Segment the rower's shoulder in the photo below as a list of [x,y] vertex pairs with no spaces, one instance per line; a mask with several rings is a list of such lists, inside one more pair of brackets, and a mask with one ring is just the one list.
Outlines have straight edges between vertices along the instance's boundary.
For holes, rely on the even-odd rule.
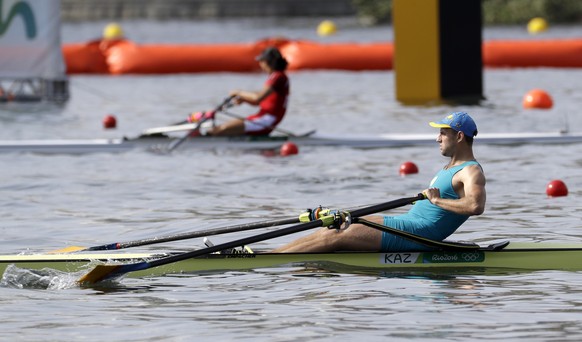
[[483,169],[480,164],[476,163],[478,164],[473,164],[469,165],[463,169],[461,175],[463,179],[464,182],[468,182],[472,183],[485,185],[486,181],[485,173],[484,173]]
[[481,179],[485,180],[485,174],[483,169],[480,163],[475,160],[471,160],[464,163],[471,162],[471,163],[465,165],[456,175],[460,180],[473,179]]
[[469,164],[468,167],[469,170],[473,170],[475,172],[479,172],[483,174],[484,174],[484,170],[482,165],[476,160],[474,160],[474,163]]

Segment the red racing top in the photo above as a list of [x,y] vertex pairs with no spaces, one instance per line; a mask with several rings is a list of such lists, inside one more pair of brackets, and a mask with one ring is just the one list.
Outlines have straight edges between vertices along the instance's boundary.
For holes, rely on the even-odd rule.
[[260,102],[260,111],[246,118],[252,120],[268,114],[272,115],[276,117],[275,126],[282,120],[286,112],[289,92],[289,80],[286,74],[281,71],[274,71],[269,76],[264,85],[274,89],[271,93]]

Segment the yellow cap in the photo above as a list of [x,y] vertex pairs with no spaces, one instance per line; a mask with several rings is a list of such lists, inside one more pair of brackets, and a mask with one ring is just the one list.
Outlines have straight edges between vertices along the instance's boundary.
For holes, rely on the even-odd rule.
[[118,39],[123,38],[124,35],[123,30],[119,24],[115,23],[111,23],[107,25],[106,26],[103,31],[103,38],[106,39]]

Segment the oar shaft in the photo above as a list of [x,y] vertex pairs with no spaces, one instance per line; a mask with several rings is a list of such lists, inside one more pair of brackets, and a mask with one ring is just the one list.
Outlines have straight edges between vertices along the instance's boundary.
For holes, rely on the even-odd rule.
[[199,121],[195,127],[187,132],[185,135],[176,140],[175,140],[168,145],[168,152],[171,152],[179,146],[185,141],[188,139],[191,134],[199,130],[202,124],[207,120],[209,119],[205,118],[204,118],[200,121]]
[[176,241],[195,238],[222,234],[245,231],[248,230],[273,227],[283,225],[298,223],[300,219],[297,217],[285,219],[248,223],[217,228],[200,231],[183,233],[159,237],[148,238],[144,239],[125,242],[114,243],[90,247],[85,250],[92,250],[90,251],[103,250],[114,250],[160,243],[167,242]]
[[148,262],[149,266],[148,268],[159,266],[192,258],[217,252],[228,249],[259,242],[292,234],[300,232],[322,226],[323,222],[322,220],[317,220],[301,224],[290,227],[284,228],[269,232],[220,244],[202,249],[186,253],[176,255],[161,259],[155,260]]
[[217,245],[198,250],[174,255],[155,260],[123,265],[98,265],[92,270],[80,278],[78,282],[85,285],[94,283],[105,280],[128,273],[147,269],[209,254],[227,249],[287,235],[318,227],[323,224],[323,220],[318,220],[300,224],[274,231]]
[[[168,147],[168,152],[172,152],[175,149],[190,137],[190,135],[200,129],[201,125],[206,121],[210,119],[205,114],[203,117],[194,128],[190,130],[182,137],[177,140],[173,141]],[[226,98],[225,98],[221,104],[216,107],[213,111],[215,112],[220,110],[224,107],[231,101],[234,96],[230,96]]]
[[399,207],[412,203],[416,201],[425,199],[425,196],[420,192],[416,197],[403,198],[388,202],[378,204],[363,208],[350,211],[351,217],[360,217]]
[[[210,236],[238,232],[249,230],[299,223],[299,217],[248,223],[210,229],[201,231],[189,232],[165,236],[142,239],[124,242],[118,242],[84,248],[85,251],[115,250],[141,246],[182,240]],[[359,215],[364,216],[378,211],[387,210],[392,203],[399,203],[408,204],[410,199],[401,199],[394,201],[375,205],[360,209],[349,210],[353,216]]]
[[[228,242],[199,250],[176,255],[161,259],[155,260],[148,262],[149,268],[200,256],[228,249],[263,241],[288,235],[323,226],[323,220],[316,220],[269,232]],[[414,197],[404,198],[355,210],[350,213],[354,217],[363,216],[405,205],[424,198],[422,193]]]
[[[299,224],[273,231],[217,245],[202,249],[170,256],[155,260],[123,265],[98,265],[91,271],[79,279],[79,283],[84,284],[90,284],[124,274],[136,271],[147,269],[209,254],[227,249],[293,234],[329,224],[329,220],[325,218],[309,222]],[[402,206],[424,198],[423,194],[419,194],[418,196],[396,200],[368,207],[355,210],[351,212],[352,217],[357,217],[372,214],[376,212],[387,210]]]

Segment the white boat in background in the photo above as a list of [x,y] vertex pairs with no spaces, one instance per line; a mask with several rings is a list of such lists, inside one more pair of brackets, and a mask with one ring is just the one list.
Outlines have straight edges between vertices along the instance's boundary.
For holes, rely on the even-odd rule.
[[[178,149],[194,148],[201,149],[277,149],[287,142],[292,142],[299,146],[341,146],[357,148],[388,148],[429,145],[435,145],[436,134],[391,134],[371,135],[323,134],[315,132],[294,136],[276,135],[260,136],[216,137],[206,136],[192,137],[184,142]],[[135,138],[105,139],[84,139],[32,140],[20,140],[0,141],[0,152],[22,152],[48,154],[76,154],[112,152],[117,153],[138,149],[156,151],[162,151],[179,138],[158,133],[151,135],[145,134]],[[532,144],[563,144],[582,143],[582,133],[573,133],[551,132],[543,133],[532,132],[528,133],[483,133],[474,139],[477,144],[515,145]]]

